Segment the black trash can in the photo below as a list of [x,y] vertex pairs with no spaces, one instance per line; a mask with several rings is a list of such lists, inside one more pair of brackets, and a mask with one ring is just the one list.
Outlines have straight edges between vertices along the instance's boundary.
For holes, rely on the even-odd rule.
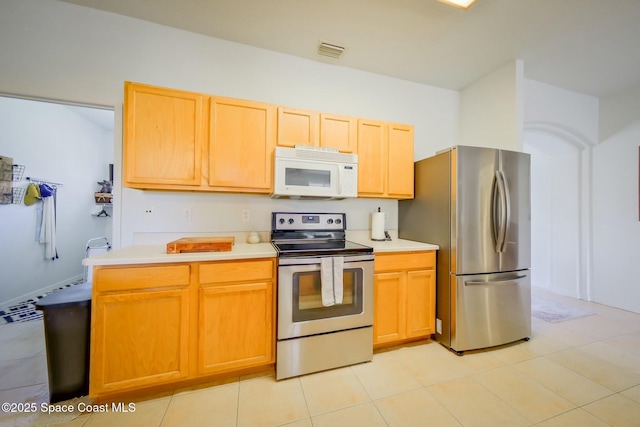
[[88,394],[89,376],[89,357],[91,302],[92,283],[83,283],[51,293],[36,303],[36,309],[42,311],[44,316],[44,326],[48,372],[50,404]]

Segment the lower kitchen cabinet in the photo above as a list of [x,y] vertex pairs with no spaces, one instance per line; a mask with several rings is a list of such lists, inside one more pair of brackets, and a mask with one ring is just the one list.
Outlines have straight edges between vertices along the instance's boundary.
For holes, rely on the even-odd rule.
[[206,380],[219,373],[227,373],[274,364],[275,258],[207,262],[106,266],[96,267],[94,272],[92,314],[90,372],[90,394],[92,398],[134,392],[138,389],[184,383],[192,383],[200,378]]
[[404,330],[406,311],[403,306],[406,299],[406,273],[398,272],[391,272],[387,273],[374,273],[374,344],[401,340],[404,336]]
[[199,330],[198,337],[199,359],[198,368],[201,373],[221,372],[244,367],[273,363],[275,338],[273,326],[274,306],[274,260],[269,259],[256,261],[206,264],[200,266],[199,314]]
[[90,395],[94,395],[188,378],[189,320],[189,265],[170,265],[165,266],[113,268],[100,268],[95,271],[93,284],[94,290],[92,314],[90,385]]
[[428,337],[435,332],[435,251],[420,251],[414,252],[376,253],[375,262],[374,287],[374,346],[379,347],[396,344],[406,341]]

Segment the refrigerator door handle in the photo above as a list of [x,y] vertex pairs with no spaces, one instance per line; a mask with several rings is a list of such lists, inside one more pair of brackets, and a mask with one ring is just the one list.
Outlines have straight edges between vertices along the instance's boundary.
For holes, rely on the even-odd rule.
[[504,173],[501,169],[499,172],[503,186],[503,205],[505,209],[505,213],[503,217],[504,220],[502,230],[503,228],[503,234],[500,252],[504,252],[508,241],[508,237],[509,227],[511,219],[511,201],[510,192],[507,179]]
[[493,183],[492,194],[492,223],[495,252],[499,253],[503,250],[505,243],[505,237],[506,233],[505,229],[507,209],[506,203],[504,182],[502,171],[496,170],[495,173],[495,179]]
[[465,286],[474,285],[491,285],[508,284],[520,279],[527,277],[526,275],[520,275],[506,280],[492,281],[466,281],[464,282]]

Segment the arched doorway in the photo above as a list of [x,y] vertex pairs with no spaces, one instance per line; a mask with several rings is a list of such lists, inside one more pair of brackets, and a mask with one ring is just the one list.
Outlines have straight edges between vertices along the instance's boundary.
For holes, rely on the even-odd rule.
[[575,133],[556,125],[547,123],[527,123],[523,135],[524,151],[531,153],[532,233],[532,286],[546,289],[552,292],[586,300],[590,300],[590,247],[591,225],[590,210],[591,144],[583,138]]

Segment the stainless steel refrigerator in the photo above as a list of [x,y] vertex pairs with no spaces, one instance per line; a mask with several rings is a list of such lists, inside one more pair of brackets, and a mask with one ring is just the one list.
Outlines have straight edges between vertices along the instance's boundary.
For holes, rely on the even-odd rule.
[[399,201],[398,230],[400,238],[437,244],[440,248],[437,255],[436,322],[436,340],[460,354],[465,351],[500,345],[529,338],[531,331],[530,244],[531,240],[530,195],[530,157],[526,153],[478,147],[457,146],[415,163],[415,199]]

